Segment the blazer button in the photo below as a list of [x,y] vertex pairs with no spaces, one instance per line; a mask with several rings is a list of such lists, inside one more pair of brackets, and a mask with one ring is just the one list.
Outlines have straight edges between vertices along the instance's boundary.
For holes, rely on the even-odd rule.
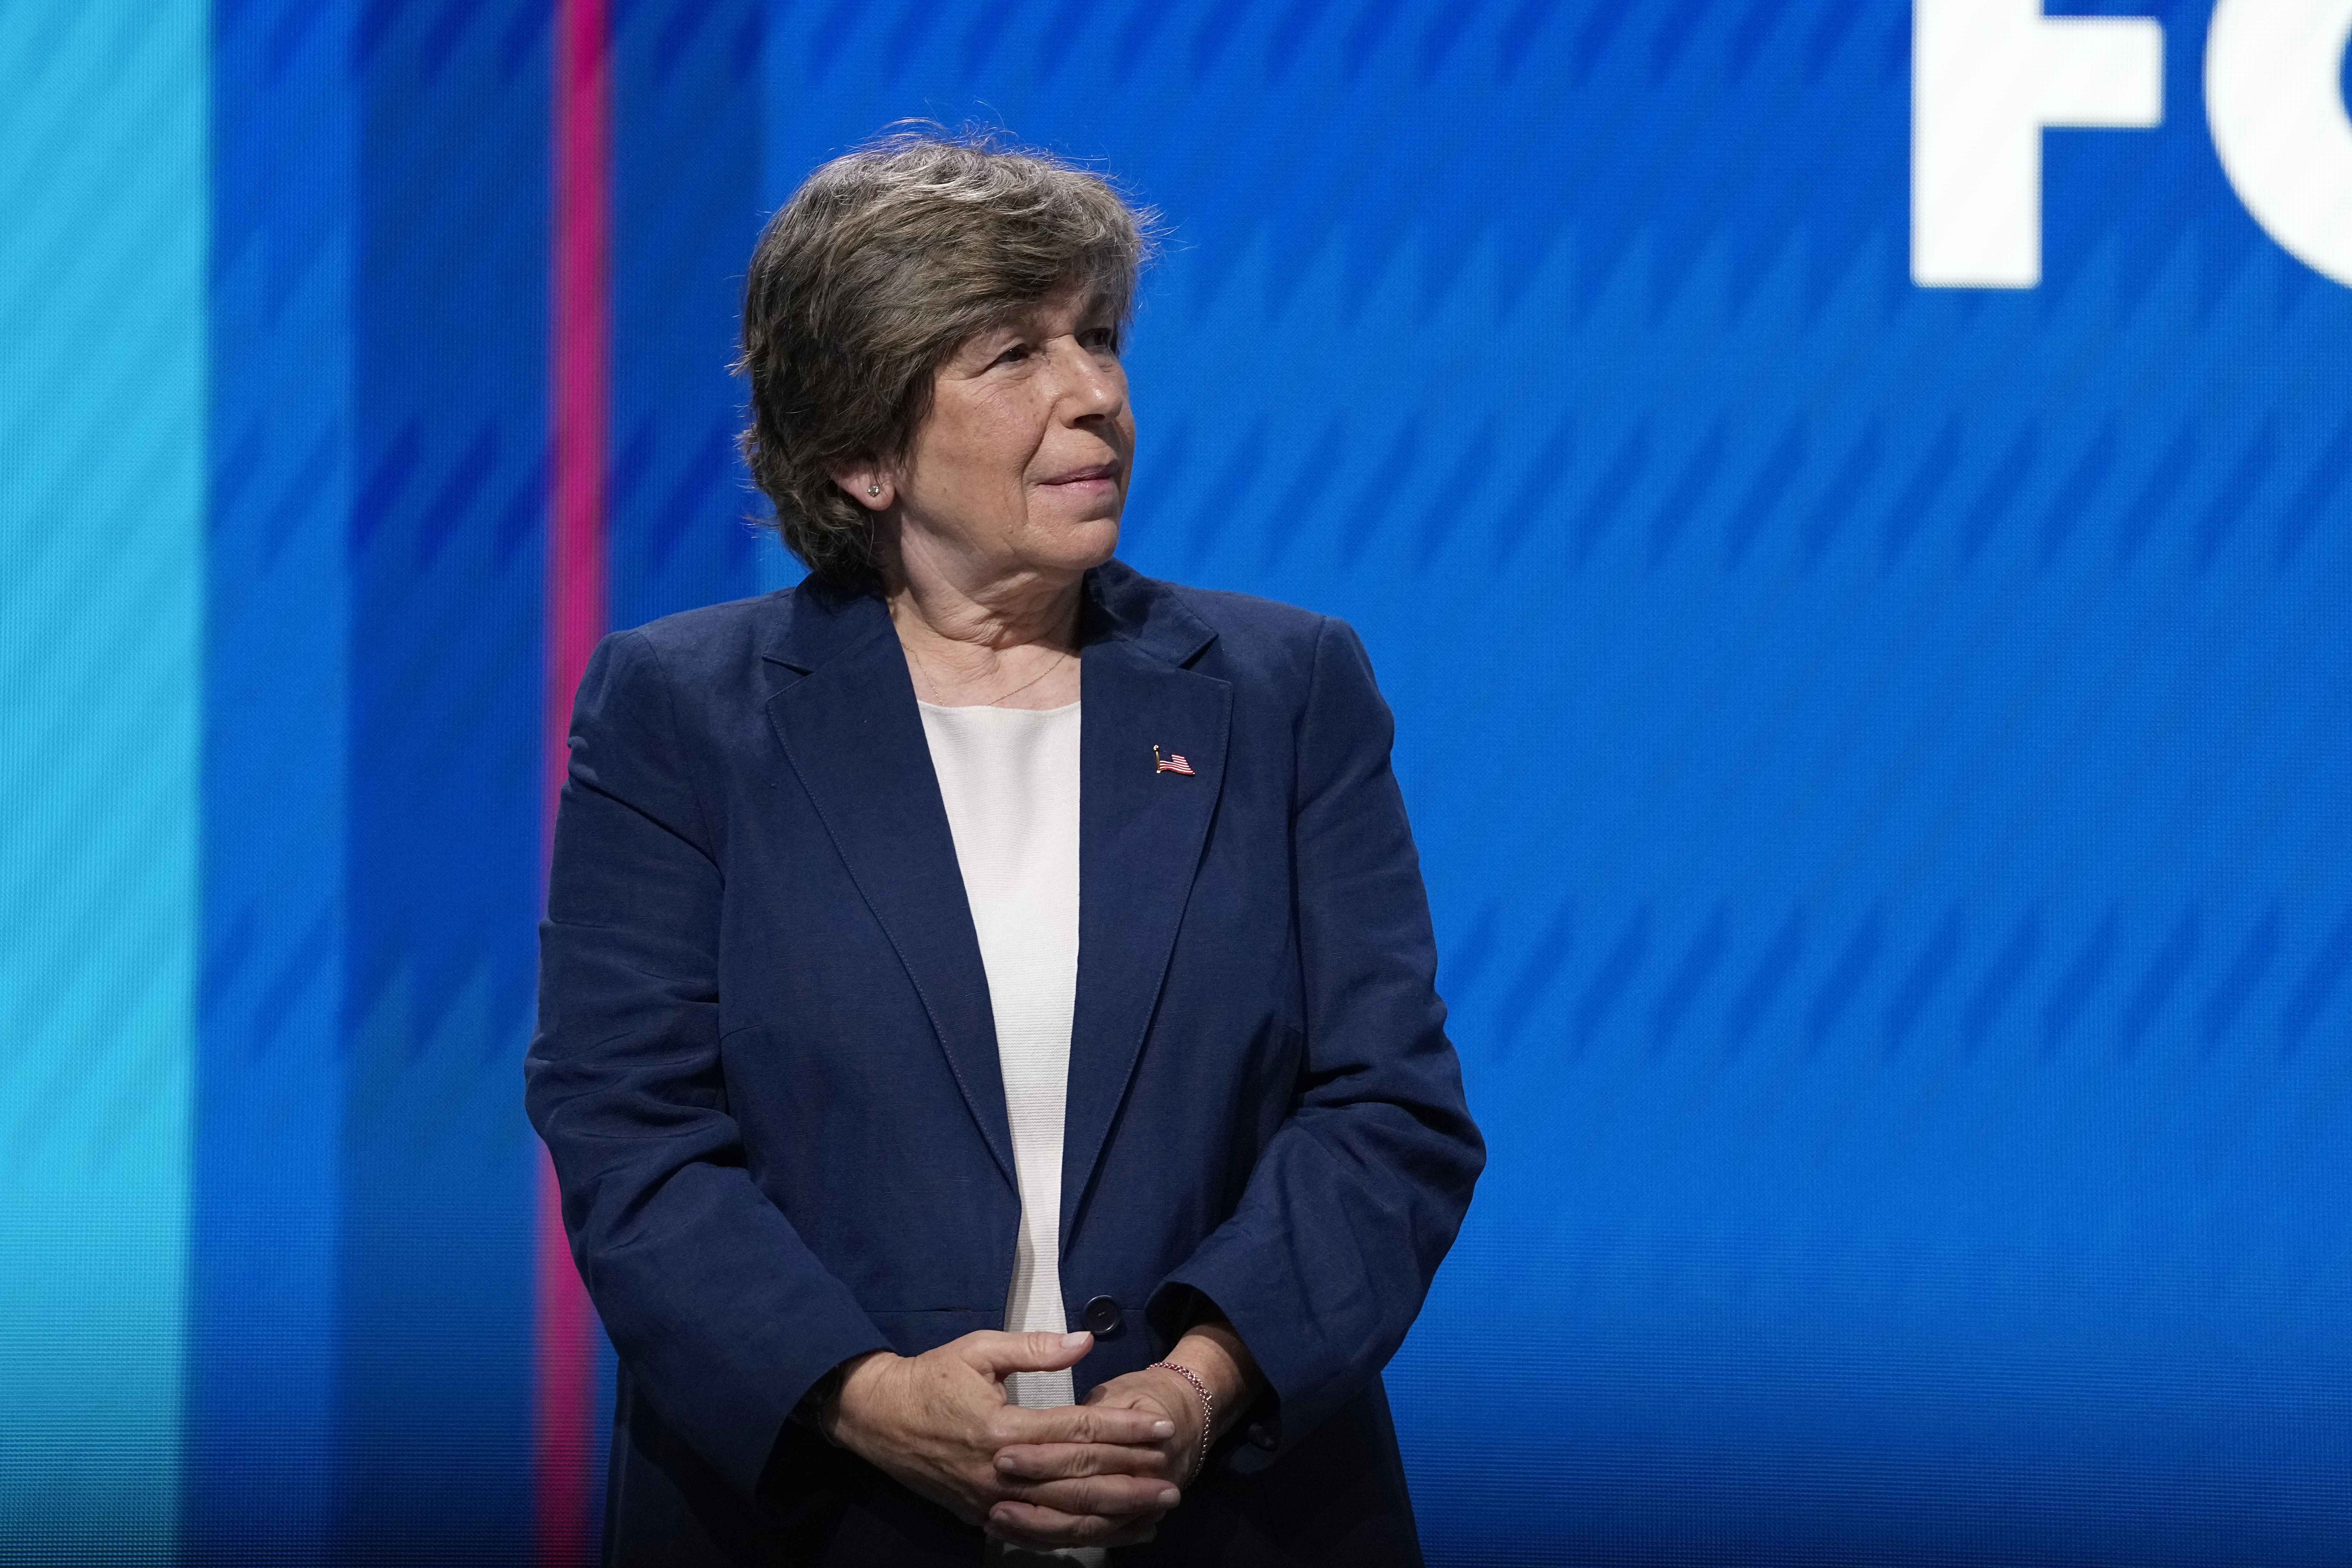
[[1084,1307],[1081,1316],[1081,1324],[1085,1330],[1099,1337],[1116,1334],[1123,1323],[1123,1311],[1119,1303],[1113,1298],[1102,1294],[1092,1299]]

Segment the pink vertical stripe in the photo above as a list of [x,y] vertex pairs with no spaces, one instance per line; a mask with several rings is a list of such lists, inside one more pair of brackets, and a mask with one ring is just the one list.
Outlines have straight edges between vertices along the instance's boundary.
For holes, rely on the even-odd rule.
[[[565,775],[570,709],[586,662],[606,625],[605,475],[608,367],[608,26],[605,0],[557,0],[553,89],[553,211],[551,357],[552,454],[547,623],[550,663],[546,723],[546,819],[551,831],[556,796]],[[595,1376],[593,1315],[568,1249],[552,1167],[543,1167],[538,1248],[535,1509],[537,1561],[543,1565],[591,1562],[596,1543],[593,1496]]]

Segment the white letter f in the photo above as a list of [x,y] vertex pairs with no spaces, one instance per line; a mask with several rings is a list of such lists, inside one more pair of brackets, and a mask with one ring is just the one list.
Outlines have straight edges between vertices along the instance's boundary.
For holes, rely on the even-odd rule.
[[2161,26],[2150,18],[2044,18],[2039,0],[1914,0],[1912,277],[1927,287],[2032,288],[2041,279],[2042,130],[2047,126],[2144,128],[2161,123],[2163,93]]

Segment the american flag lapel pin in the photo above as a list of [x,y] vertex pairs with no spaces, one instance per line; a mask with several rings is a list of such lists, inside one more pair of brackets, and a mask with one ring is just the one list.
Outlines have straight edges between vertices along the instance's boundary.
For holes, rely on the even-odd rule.
[[1191,776],[1194,775],[1194,770],[1182,754],[1172,752],[1162,758],[1159,746],[1154,744],[1153,749],[1156,764],[1156,773],[1172,773]]

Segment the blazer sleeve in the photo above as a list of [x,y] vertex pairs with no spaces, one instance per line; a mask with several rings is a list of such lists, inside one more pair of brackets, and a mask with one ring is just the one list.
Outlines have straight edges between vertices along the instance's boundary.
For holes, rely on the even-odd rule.
[[796,1402],[835,1363],[888,1342],[751,1178],[721,1074],[718,973],[722,879],[657,653],[640,633],[608,636],[593,653],[574,705],[568,777],[560,798],[541,945],[538,1027],[526,1064],[526,1109],[553,1157],[572,1253],[595,1306],[638,1391],[707,1462],[749,1497]]
[[1436,953],[1416,851],[1390,760],[1393,724],[1360,640],[1344,623],[1326,619],[1318,637],[1300,733],[1293,833],[1297,935],[1306,1016],[1305,1058],[1290,1112],[1261,1153],[1235,1213],[1154,1293],[1153,1321],[1171,1331],[1191,1289],[1211,1298],[1253,1352],[1270,1393],[1227,1462],[1244,1472],[1265,1467],[1361,1390],[1400,1346],[1457,1230],[1485,1160],[1485,1144],[1469,1115],[1435,984]]

